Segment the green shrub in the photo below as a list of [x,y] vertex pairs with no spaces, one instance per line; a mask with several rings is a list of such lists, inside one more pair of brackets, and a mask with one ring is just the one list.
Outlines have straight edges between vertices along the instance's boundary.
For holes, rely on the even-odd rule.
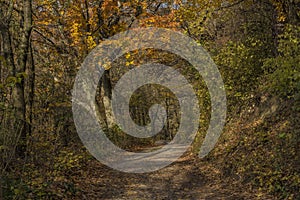
[[264,61],[264,69],[267,79],[267,83],[264,87],[271,92],[286,98],[294,98],[299,96],[300,86],[300,26],[287,25],[284,30],[283,34],[280,36],[278,48],[278,56],[274,58],[269,58]]

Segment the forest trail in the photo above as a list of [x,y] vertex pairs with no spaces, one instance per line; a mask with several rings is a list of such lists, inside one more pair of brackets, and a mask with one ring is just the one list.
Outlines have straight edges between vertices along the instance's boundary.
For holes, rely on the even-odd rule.
[[[165,168],[154,172],[141,174],[125,173],[114,170],[102,164],[96,160],[92,160],[83,171],[81,176],[77,176],[75,181],[76,185],[80,190],[77,194],[76,199],[135,199],[193,199],[197,200],[202,199],[230,199],[234,200],[243,199],[261,199],[261,194],[255,192],[245,185],[241,184],[237,177],[232,177],[225,180],[221,179],[221,173],[214,167],[207,164],[194,155],[187,153],[170,165]],[[266,196],[262,199],[268,199]]]

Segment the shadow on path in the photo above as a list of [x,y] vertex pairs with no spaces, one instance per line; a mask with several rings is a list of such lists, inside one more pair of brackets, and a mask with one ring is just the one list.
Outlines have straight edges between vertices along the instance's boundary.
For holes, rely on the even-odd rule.
[[119,200],[128,199],[193,199],[197,200],[202,199],[230,199],[234,200],[243,199],[259,199],[254,191],[251,191],[249,187],[243,185],[237,181],[235,182],[230,179],[222,181],[220,173],[217,169],[209,165],[195,156],[187,153],[185,155],[167,167],[157,171],[149,173],[139,174],[125,173],[114,170],[102,164],[96,160],[93,160],[88,164],[86,169],[82,172],[82,176],[76,178],[76,187],[80,189],[75,199],[121,199]]

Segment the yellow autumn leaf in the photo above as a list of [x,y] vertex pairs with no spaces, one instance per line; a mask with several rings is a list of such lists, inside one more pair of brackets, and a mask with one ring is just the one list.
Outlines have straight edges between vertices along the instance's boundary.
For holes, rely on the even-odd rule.
[[126,59],[129,59],[131,57],[130,53],[127,53],[125,56]]

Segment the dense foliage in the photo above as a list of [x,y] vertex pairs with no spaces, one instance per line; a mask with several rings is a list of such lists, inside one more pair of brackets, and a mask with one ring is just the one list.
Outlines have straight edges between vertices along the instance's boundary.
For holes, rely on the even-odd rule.
[[[224,80],[228,103],[227,123],[218,146],[203,162],[217,164],[224,177],[235,177],[244,184],[281,199],[295,199],[299,198],[300,172],[299,162],[300,80],[300,2],[296,0],[235,0],[226,1],[216,0],[171,1],[125,0],[55,0],[0,0],[0,199],[71,199],[82,190],[75,185],[76,174],[84,174],[83,170],[93,158],[80,143],[72,118],[71,93],[76,74],[83,60],[93,48],[109,37],[126,30],[141,27],[163,27],[179,31],[187,35],[207,49],[218,66]],[[202,111],[200,121],[201,125],[192,149],[197,152],[202,142],[210,118],[210,98],[205,84],[202,79],[185,60],[168,52],[150,49],[129,52],[121,58],[105,66],[105,75],[99,83],[96,100],[99,110],[101,123],[105,126],[108,137],[116,144],[123,148],[137,152],[144,146],[153,146],[158,140],[170,141],[174,136],[178,127],[180,114],[177,100],[168,89],[155,86],[147,86],[136,92],[131,100],[130,111],[136,123],[142,125],[149,123],[148,110],[153,103],[161,103],[167,108],[168,116],[167,125],[161,133],[151,139],[137,139],[127,135],[115,124],[110,108],[111,90],[122,75],[137,66],[149,62],[156,62],[171,66],[179,71],[190,81],[197,93]]]

